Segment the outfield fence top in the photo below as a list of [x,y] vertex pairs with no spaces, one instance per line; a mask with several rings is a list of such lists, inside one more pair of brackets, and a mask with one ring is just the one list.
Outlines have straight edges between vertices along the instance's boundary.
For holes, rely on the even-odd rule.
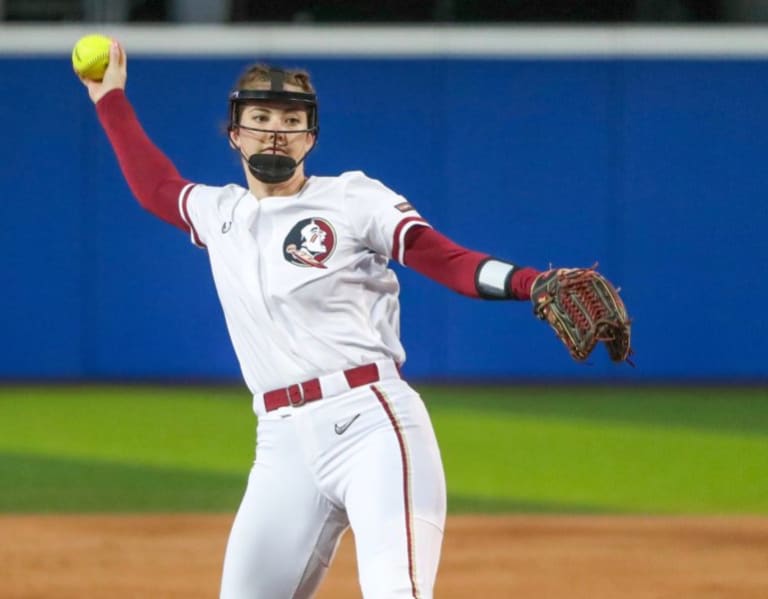
[[622,25],[605,26],[453,25],[288,25],[284,24],[234,25],[171,25],[139,26],[99,23],[61,24],[0,24],[0,55],[58,55],[70,53],[75,40],[85,34],[97,32],[119,39],[135,55],[172,56],[232,56],[266,54],[353,58],[357,57],[428,58],[440,57],[539,58],[612,58],[768,58],[768,26],[757,25],[721,26],[648,26]]

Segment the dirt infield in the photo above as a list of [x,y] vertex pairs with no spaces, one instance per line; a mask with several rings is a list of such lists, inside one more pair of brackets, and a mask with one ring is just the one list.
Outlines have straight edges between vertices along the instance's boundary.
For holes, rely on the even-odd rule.
[[[768,595],[768,518],[738,518],[455,516],[449,519],[436,593],[436,598],[635,599],[688,598],[765,599]],[[5,516],[0,516],[0,595],[3,599],[174,598],[216,598],[221,561],[231,516],[208,515],[98,516]],[[352,537],[346,534],[335,563],[318,596],[322,599],[359,598],[354,565]]]

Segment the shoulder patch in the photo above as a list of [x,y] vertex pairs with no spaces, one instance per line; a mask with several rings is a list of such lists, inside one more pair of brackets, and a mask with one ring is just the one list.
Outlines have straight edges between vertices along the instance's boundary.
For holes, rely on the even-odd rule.
[[406,212],[414,210],[414,207],[408,202],[403,202],[394,206],[394,208],[401,212]]

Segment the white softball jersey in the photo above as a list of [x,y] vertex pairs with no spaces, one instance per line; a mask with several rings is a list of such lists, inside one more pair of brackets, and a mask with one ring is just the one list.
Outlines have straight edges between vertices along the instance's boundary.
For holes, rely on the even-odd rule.
[[429,226],[405,198],[361,172],[353,171],[334,177],[310,177],[300,192],[292,196],[256,198],[246,189],[235,184],[222,187],[188,184],[179,196],[180,212],[191,230],[192,242],[208,250],[211,268],[233,346],[246,383],[254,397],[254,412],[264,416],[263,393],[324,375],[375,362],[402,365],[406,356],[399,339],[399,284],[395,273],[387,266],[390,258],[402,263],[406,231],[415,226]]

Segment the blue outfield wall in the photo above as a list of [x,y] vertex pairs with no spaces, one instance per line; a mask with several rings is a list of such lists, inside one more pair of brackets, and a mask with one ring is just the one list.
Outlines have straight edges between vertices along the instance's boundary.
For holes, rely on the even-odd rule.
[[[535,267],[589,265],[594,262],[621,287],[633,319],[637,369],[610,364],[601,350],[588,366],[572,363],[546,326],[533,318],[528,304],[477,301],[462,297],[397,266],[402,285],[402,335],[408,351],[407,374],[418,379],[649,380],[768,381],[768,318],[766,314],[768,259],[766,192],[768,188],[768,62],[759,60],[312,59],[296,56],[273,59],[288,66],[307,66],[314,76],[321,100],[321,136],[307,170],[322,175],[360,168],[409,198],[436,228],[469,247]],[[133,201],[85,93],[65,58],[5,58],[0,59],[0,129],[3,133],[0,185],[1,318],[0,379],[239,379],[239,370],[227,337],[204,251],[193,248],[184,234],[154,219]],[[242,172],[223,135],[227,92],[247,61],[236,59],[139,58],[130,60],[128,92],[147,131],[187,178],[213,185],[242,180]]]

